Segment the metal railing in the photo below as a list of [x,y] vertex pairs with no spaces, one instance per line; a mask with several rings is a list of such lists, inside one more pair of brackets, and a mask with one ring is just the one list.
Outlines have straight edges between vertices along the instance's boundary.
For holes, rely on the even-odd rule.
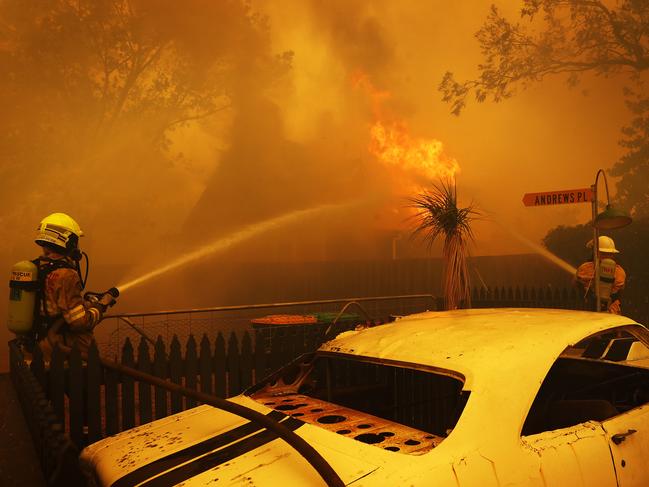
[[414,294],[410,295],[360,297],[274,303],[251,304],[155,311],[151,312],[135,312],[112,314],[107,315],[95,333],[102,355],[116,357],[126,338],[134,341],[143,337],[152,344],[160,335],[165,343],[170,343],[174,335],[182,341],[186,340],[190,335],[199,336],[206,334],[211,337],[219,333],[228,334],[232,332],[239,335],[252,329],[251,320],[273,312],[280,310],[285,314],[332,314],[336,319],[344,319],[343,311],[354,305],[359,312],[358,321],[388,321],[390,315],[414,313],[438,308],[438,298],[430,294]]

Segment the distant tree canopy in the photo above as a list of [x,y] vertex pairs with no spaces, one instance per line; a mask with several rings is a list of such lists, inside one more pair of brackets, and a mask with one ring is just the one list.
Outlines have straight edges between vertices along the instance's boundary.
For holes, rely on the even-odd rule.
[[[266,19],[252,11],[245,0],[28,0],[0,0],[0,102],[3,112],[0,121],[1,177],[7,187],[0,199],[9,202],[19,197],[37,206],[69,204],[70,200],[82,201],[80,220],[92,218],[94,212],[105,211],[108,198],[121,213],[130,212],[137,203],[140,228],[147,225],[146,219],[159,219],[163,190],[179,190],[169,169],[177,160],[170,148],[173,129],[228,109],[244,91],[268,86],[290,66],[290,54],[272,56]],[[0,222],[21,217],[18,206],[0,217]]]
[[628,104],[634,115],[632,123],[622,129],[623,137],[620,144],[628,150],[615,164],[610,171],[611,175],[620,177],[617,186],[617,199],[622,206],[626,208],[635,216],[649,216],[649,96],[636,95],[635,100],[630,100]]
[[497,102],[513,95],[518,89],[543,80],[546,76],[565,74],[570,84],[578,83],[581,74],[588,72],[604,76],[616,73],[627,73],[629,77],[628,103],[635,116],[631,124],[623,129],[622,145],[628,149],[627,154],[612,168],[611,175],[619,176],[618,193],[620,201],[636,215],[649,215],[649,195],[645,183],[649,175],[649,98],[643,90],[642,76],[649,72],[649,2],[645,0],[523,0],[521,12],[522,23],[511,23],[494,5],[483,26],[476,34],[485,60],[478,65],[479,75],[474,79],[458,81],[450,71],[445,74],[439,87],[445,101],[450,103],[454,114],[459,114],[465,108],[468,96],[473,95],[478,103],[490,99]]
[[0,96],[6,111],[3,118],[11,138],[8,143],[16,148],[35,145],[34,135],[38,134],[41,143],[60,142],[61,131],[71,131],[75,137],[93,142],[111,135],[125,127],[145,129],[147,136],[161,143],[167,130],[185,121],[203,118],[227,106],[235,84],[234,78],[238,62],[264,51],[257,47],[265,41],[263,20],[253,14],[238,0],[219,1],[191,0],[179,4],[169,0],[44,0],[4,0],[0,5],[0,19],[3,25],[0,47]]

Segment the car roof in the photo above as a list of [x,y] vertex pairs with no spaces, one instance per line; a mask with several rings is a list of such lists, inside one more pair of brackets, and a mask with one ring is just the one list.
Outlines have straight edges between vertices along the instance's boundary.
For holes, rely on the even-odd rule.
[[437,372],[464,379],[464,390],[470,391],[469,400],[450,438],[443,442],[438,448],[463,449],[462,445],[484,443],[479,447],[502,448],[519,438],[524,421],[540,386],[554,362],[566,348],[595,333],[631,324],[634,332],[649,344],[648,331],[629,318],[612,314],[566,310],[514,308],[508,309],[477,309],[422,313],[409,316],[388,324],[357,331],[344,332],[322,346],[319,352],[330,352],[382,360],[407,366],[431,368]]
[[342,333],[322,346],[320,350],[388,360],[443,369],[460,373],[466,380],[465,388],[471,389],[475,379],[489,383],[496,379],[493,375],[513,374],[527,366],[529,380],[538,384],[538,379],[528,367],[551,361],[550,365],[565,348],[592,334],[611,328],[638,323],[628,318],[614,314],[567,310],[520,308],[499,308],[495,309],[474,309],[420,313],[399,319],[392,323],[362,330]]

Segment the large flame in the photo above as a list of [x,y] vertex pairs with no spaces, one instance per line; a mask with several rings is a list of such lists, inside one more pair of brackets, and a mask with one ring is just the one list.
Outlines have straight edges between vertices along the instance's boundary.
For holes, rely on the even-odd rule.
[[430,179],[453,179],[460,168],[456,159],[445,156],[442,142],[434,138],[425,139],[412,136],[405,121],[387,113],[382,104],[391,97],[389,92],[378,90],[364,73],[357,73],[352,76],[352,82],[357,89],[362,89],[368,96],[372,104],[372,111],[375,119],[370,129],[371,140],[369,146],[370,153],[387,166],[399,168],[406,173]]
[[452,179],[459,169],[459,165],[455,159],[444,156],[442,142],[436,139],[422,139],[414,138],[410,135],[405,123],[400,121],[384,122],[378,120],[370,129],[371,139],[369,150],[381,161],[387,165],[399,167],[408,172],[413,172],[429,179]]

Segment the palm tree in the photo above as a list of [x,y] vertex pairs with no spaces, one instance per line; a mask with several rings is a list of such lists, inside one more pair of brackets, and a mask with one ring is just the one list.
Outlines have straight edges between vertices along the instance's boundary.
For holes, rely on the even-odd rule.
[[443,285],[446,309],[456,309],[462,305],[470,308],[470,279],[467,268],[466,259],[469,253],[469,244],[474,238],[471,226],[472,221],[478,217],[479,213],[473,205],[463,208],[457,208],[457,188],[455,182],[443,181],[439,184],[434,184],[432,191],[426,191],[410,199],[410,206],[418,210],[413,217],[417,224],[412,235],[422,235],[427,242],[429,249],[440,236],[444,237],[443,248],[443,255],[445,262]]

